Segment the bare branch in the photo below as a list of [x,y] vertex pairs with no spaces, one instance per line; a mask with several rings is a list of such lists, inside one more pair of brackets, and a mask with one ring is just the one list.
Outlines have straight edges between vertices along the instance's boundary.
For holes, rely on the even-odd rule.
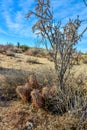
[[87,3],[86,0],[83,0],[84,3],[87,7]]

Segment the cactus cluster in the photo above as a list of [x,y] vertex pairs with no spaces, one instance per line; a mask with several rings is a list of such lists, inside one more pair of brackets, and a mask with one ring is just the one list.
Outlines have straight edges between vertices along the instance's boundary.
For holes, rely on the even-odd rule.
[[47,87],[49,86],[41,86],[37,80],[36,76],[35,74],[31,74],[27,79],[26,83],[25,84],[21,86],[17,86],[16,91],[19,96],[20,96],[24,103],[25,102],[31,102],[33,106],[35,106],[37,108],[42,108],[40,107],[44,108],[48,108],[49,104],[49,100],[50,102],[57,94],[57,86]]

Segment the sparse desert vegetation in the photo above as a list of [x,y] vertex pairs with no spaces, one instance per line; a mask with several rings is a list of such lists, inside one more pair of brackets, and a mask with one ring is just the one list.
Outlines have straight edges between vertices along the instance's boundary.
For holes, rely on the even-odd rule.
[[[25,55],[25,52],[20,53],[16,52],[12,51],[13,52],[15,56],[11,55],[10,56],[2,52],[0,54],[0,130],[54,130],[75,130],[73,129],[80,130],[86,130],[87,128],[87,65],[84,61],[86,57],[86,54],[81,54],[82,58],[81,59],[80,64],[75,64],[72,69],[71,75],[69,76],[65,86],[65,88],[62,92],[60,88],[58,90],[58,81],[57,76],[54,69],[54,63],[47,58],[43,56],[41,57],[33,56],[29,55]],[[29,91],[30,93],[31,94],[27,93],[28,98],[27,97],[25,101],[21,100],[26,97],[22,97],[16,92],[17,86],[19,86],[21,94]],[[31,60],[28,59],[36,60],[35,59],[41,64],[38,64],[34,62],[33,61],[31,65]],[[34,73],[35,77],[31,77]],[[29,97],[30,100],[28,100]],[[23,102],[26,101],[28,102]]]
[[[5,23],[1,23],[0,33],[4,34],[6,39],[22,41],[27,41],[28,35],[32,35],[29,40],[32,47],[27,46],[26,44],[22,45],[18,42],[17,45],[11,43],[4,45],[0,45],[0,130],[87,130],[87,53],[83,54],[83,53],[76,50],[77,45],[82,39],[83,35],[87,32],[87,28],[85,16],[83,10],[80,16],[74,17],[75,10],[73,9],[78,7],[77,1],[74,8],[71,7],[75,4],[75,1],[71,1],[67,7],[67,0],[66,4],[62,2],[57,6],[54,1],[46,0],[35,0],[34,2],[30,1],[19,1],[15,3],[15,1],[8,1],[8,4],[2,1],[0,2],[1,6],[1,18],[2,21],[5,21]],[[32,30],[37,36],[37,41],[39,41],[34,48],[33,46],[32,39],[36,37],[31,33],[30,27],[32,26]],[[69,8],[69,5],[71,5],[69,10],[67,11],[72,13],[71,15],[66,13],[65,7]],[[62,4],[64,4],[63,14],[62,15],[61,11]],[[84,44],[83,51],[87,50],[85,42]],[[83,4],[87,7],[87,4],[85,0],[83,0]],[[55,6],[54,12],[51,6]],[[41,45],[42,43],[42,48],[40,48],[37,45]],[[87,40],[85,36],[84,38],[83,42]],[[84,9],[81,2],[81,8]],[[26,18],[30,20],[25,22]],[[68,16],[72,17],[67,20]],[[23,15],[25,15],[25,21],[24,19]],[[60,11],[59,15],[56,14]],[[8,25],[5,28],[4,25]],[[28,12],[26,11],[30,8]],[[6,41],[5,39],[3,40],[1,41]],[[82,46],[78,49],[80,50]],[[31,4],[28,6],[26,5]],[[12,7],[15,6],[16,8]],[[10,33],[15,32],[12,34]]]

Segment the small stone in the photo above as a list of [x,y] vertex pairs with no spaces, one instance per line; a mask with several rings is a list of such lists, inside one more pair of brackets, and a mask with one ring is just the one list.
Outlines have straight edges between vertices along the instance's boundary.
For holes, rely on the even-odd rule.
[[26,128],[27,126],[28,130],[33,128],[33,123],[28,121],[26,123]]

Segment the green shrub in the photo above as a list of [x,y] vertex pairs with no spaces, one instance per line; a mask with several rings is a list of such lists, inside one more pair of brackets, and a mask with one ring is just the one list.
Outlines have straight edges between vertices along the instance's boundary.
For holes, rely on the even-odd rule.
[[22,45],[19,47],[23,49],[23,51],[29,50],[28,49],[30,48],[26,45]]

